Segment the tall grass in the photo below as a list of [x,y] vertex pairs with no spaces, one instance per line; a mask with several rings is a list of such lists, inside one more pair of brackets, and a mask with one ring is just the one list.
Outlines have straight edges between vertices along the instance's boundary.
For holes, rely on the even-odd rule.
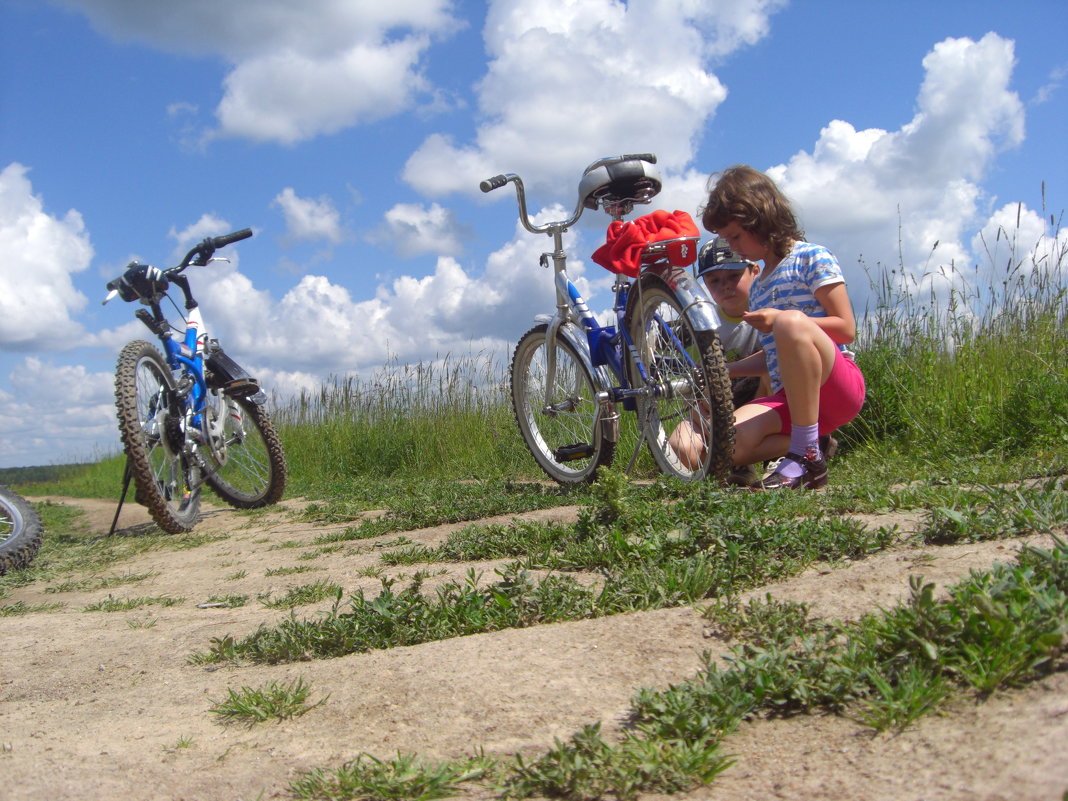
[[335,377],[316,393],[304,393],[273,415],[285,445],[291,474],[312,485],[341,480],[359,475],[375,477],[412,476],[463,478],[486,478],[523,473],[529,459],[511,413],[507,369],[489,354],[475,354],[457,358],[447,357],[435,363],[401,364],[394,361],[367,377]]
[[867,380],[868,396],[862,415],[842,432],[850,442],[928,454],[931,460],[989,453],[1016,454],[1032,451],[1038,456],[1063,452],[1068,436],[1068,335],[1065,328],[1068,307],[1068,237],[1052,220],[1050,228],[1038,243],[1019,242],[1020,233],[999,229],[993,243],[986,242],[987,264],[964,271],[951,263],[915,279],[903,270],[882,270],[871,280],[876,305],[863,316],[858,338],[858,360]]
[[[1025,464],[1028,475],[1068,472],[1068,235],[1052,217],[1039,242],[1021,242],[1021,228],[997,231],[982,264],[963,269],[954,264],[937,266],[918,278],[902,267],[869,271],[872,302],[861,316],[856,351],[869,388],[862,415],[838,434],[844,445],[841,469],[863,464],[868,477],[879,471],[894,481],[917,477],[976,456],[987,456],[986,463]],[[290,494],[331,495],[360,479],[544,478],[521,439],[510,408],[508,365],[497,354],[479,353],[411,365],[393,361],[365,377],[339,377],[272,410],[289,462]],[[22,486],[33,493],[115,496],[121,484],[123,459],[119,454],[46,486]],[[626,416],[616,462],[625,466],[637,441],[631,414]],[[647,477],[656,473],[644,451],[634,474]]]

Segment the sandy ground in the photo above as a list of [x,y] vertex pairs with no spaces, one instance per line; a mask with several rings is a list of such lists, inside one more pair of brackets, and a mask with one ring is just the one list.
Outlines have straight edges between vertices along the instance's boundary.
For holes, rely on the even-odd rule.
[[[153,573],[142,582],[88,592],[45,593],[48,582],[17,589],[1,603],[65,603],[63,610],[0,618],[0,799],[46,801],[111,799],[286,799],[290,782],[310,768],[335,766],[366,751],[384,759],[409,750],[433,758],[457,758],[483,749],[489,755],[536,754],[594,721],[610,734],[619,728],[637,688],[665,686],[695,675],[702,651],[725,652],[698,610],[682,608],[478,635],[409,647],[279,666],[209,669],[188,663],[190,653],[207,651],[212,637],[241,636],[288,614],[266,608],[255,598],[321,579],[374,593],[380,581],[360,571],[380,563],[373,539],[347,543],[343,549],[311,560],[298,560],[329,527],[294,522],[291,502],[255,520],[221,508],[209,512],[197,529],[227,536],[187,551],[147,553],[114,565],[107,575]],[[1068,789],[1068,674],[1061,673],[1021,690],[1004,693],[982,704],[960,700],[901,734],[876,736],[840,716],[810,716],[749,723],[725,742],[738,761],[711,786],[673,799],[916,799],[1061,800]],[[1012,560],[1021,541],[933,548],[900,547],[840,568],[819,567],[754,593],[808,602],[817,615],[851,617],[907,597],[908,576],[919,573],[943,587],[995,562]],[[325,703],[300,718],[248,727],[221,725],[209,708],[233,689],[299,679],[313,686],[312,701],[328,696]],[[113,613],[80,611],[110,594],[118,597],[181,596],[182,604]],[[113,503],[63,500],[85,509],[89,526],[106,533],[115,509]],[[421,566],[459,578],[472,566],[492,577],[495,563]],[[232,608],[198,607],[210,596],[249,594],[248,605]],[[147,519],[139,507],[127,506],[119,525],[133,536]],[[437,543],[457,525],[405,533],[412,542]],[[315,572],[266,577],[267,570],[302,565],[323,568]],[[576,508],[558,508],[529,516],[574,521]],[[877,524],[914,525],[908,516],[872,519]],[[398,567],[387,572],[410,575],[415,569]],[[316,607],[302,607],[297,614],[313,615]]]

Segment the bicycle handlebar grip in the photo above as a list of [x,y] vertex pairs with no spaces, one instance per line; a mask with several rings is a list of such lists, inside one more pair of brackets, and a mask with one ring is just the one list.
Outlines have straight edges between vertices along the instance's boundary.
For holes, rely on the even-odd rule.
[[652,164],[657,164],[657,156],[652,153],[642,153],[640,154],[628,154],[621,157],[625,160],[642,160]]
[[503,186],[507,183],[506,175],[500,174],[491,178],[484,180],[480,184],[480,188],[483,193],[487,193]]
[[211,239],[212,246],[216,249],[224,247],[235,242],[249,238],[254,234],[250,228],[245,228],[226,235],[215,237]]

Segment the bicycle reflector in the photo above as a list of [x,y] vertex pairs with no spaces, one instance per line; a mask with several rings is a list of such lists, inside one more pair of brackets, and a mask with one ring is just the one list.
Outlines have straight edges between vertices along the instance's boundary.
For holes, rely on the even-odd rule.
[[669,261],[673,266],[684,267],[691,265],[695,260],[697,256],[697,238],[683,238],[667,242],[666,245],[666,250]]

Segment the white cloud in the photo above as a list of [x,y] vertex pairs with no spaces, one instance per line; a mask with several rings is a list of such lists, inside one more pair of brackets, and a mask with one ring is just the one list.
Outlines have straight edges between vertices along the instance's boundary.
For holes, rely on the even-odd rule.
[[96,27],[117,38],[139,41],[179,53],[206,53],[232,60],[234,67],[224,81],[224,95],[215,112],[220,125],[215,134],[291,144],[397,113],[423,101],[440,102],[424,75],[422,61],[434,36],[447,36],[463,25],[452,16],[449,0],[349,0],[340,3],[335,0],[232,0],[223,4],[209,0],[187,0],[179,3],[129,2],[125,0],[62,0],[67,5],[85,13]]
[[803,151],[768,171],[793,200],[810,238],[834,249],[845,269],[855,303],[868,282],[855,265],[860,256],[872,267],[877,260],[889,267],[901,266],[913,282],[936,280],[943,267],[966,265],[973,256],[965,239],[980,219],[985,198],[979,181],[989,170],[998,151],[1018,145],[1024,137],[1023,104],[1009,86],[1014,62],[1013,43],[992,33],[977,41],[950,38],[935,45],[923,62],[927,74],[917,96],[917,114],[897,131],[856,130],[847,122],[835,120],[826,126],[811,153]]
[[404,257],[411,257],[426,253],[448,256],[456,256],[463,251],[462,239],[470,233],[459,224],[453,211],[436,203],[427,206],[416,204],[401,203],[394,206],[385,213],[383,226],[369,237],[371,241],[391,248]]
[[324,196],[316,199],[298,197],[291,187],[287,187],[275,197],[273,204],[281,208],[286,221],[288,236],[293,239],[304,240],[325,240],[334,244],[341,242],[344,236],[339,213],[330,198]]
[[[271,387],[284,394],[307,387],[306,375],[344,375],[369,369],[393,359],[416,361],[437,354],[483,351],[505,356],[527,324],[533,325],[535,314],[552,311],[554,302],[552,273],[538,265],[546,242],[516,225],[514,238],[488,257],[484,270],[474,271],[449,256],[438,257],[433,273],[421,278],[402,276],[381,284],[373,298],[361,300],[323,275],[306,275],[277,302],[266,292],[257,291],[233,264],[215,263],[203,269],[198,295],[209,328],[232,356],[249,368],[288,382],[291,376],[296,385]],[[577,257],[569,269],[581,292],[589,293],[593,284],[586,280],[584,261]],[[565,237],[570,254],[588,251],[574,232]],[[535,215],[535,220],[560,219],[567,214],[560,206]]]
[[72,347],[83,333],[82,326],[71,319],[71,315],[84,307],[88,299],[72,284],[72,275],[87,269],[93,253],[81,215],[72,209],[59,219],[45,212],[41,198],[33,194],[26,167],[14,162],[0,172],[0,251],[5,255],[0,261],[0,347],[13,350],[39,350]]
[[113,375],[109,373],[91,373],[83,366],[60,366],[29,356],[7,377],[12,392],[0,391],[0,463],[25,464],[59,463],[98,458],[106,454],[99,452],[101,442],[113,443],[112,453],[119,449],[113,393]]
[[705,63],[765,35],[768,15],[783,4],[777,0],[739,0],[735,2],[666,1],[624,4],[615,0],[500,0],[491,3],[484,29],[485,45],[491,60],[478,90],[481,121],[473,143],[459,143],[443,134],[431,134],[407,162],[404,179],[425,195],[474,191],[479,181],[499,172],[518,172],[532,188],[574,187],[578,171],[592,161],[590,155],[653,151],[668,170],[679,170],[692,160],[697,137],[726,95],[726,90]]
[[170,238],[176,241],[176,253],[184,256],[186,252],[205,237],[222,235],[231,231],[229,222],[212,214],[203,214],[198,220],[180,231],[172,226],[168,234]]

